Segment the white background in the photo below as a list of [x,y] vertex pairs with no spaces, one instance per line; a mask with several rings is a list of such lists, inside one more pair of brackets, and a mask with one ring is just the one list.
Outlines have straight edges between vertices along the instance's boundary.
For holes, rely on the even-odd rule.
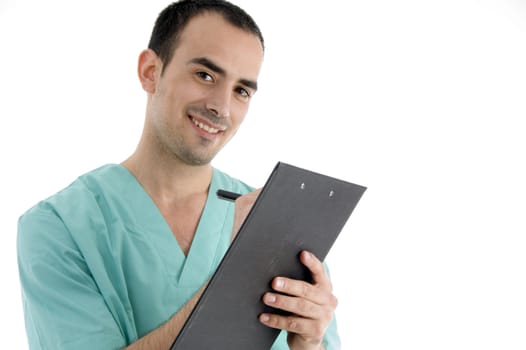
[[[367,1],[241,1],[236,2],[253,15],[265,35],[267,50],[258,93],[240,133],[215,161],[213,165],[255,186],[261,186],[278,160],[364,185],[369,188],[327,258],[340,304],[337,314],[344,349],[526,349],[526,126],[526,2],[517,0]],[[155,17],[168,1],[28,1],[0,0],[0,135],[2,203],[1,226],[1,315],[2,343],[13,349],[26,348],[16,262],[16,222],[19,215],[33,204],[63,188],[81,174],[105,163],[122,161],[134,150],[142,129],[146,99],[135,75],[136,57],[146,45]]]

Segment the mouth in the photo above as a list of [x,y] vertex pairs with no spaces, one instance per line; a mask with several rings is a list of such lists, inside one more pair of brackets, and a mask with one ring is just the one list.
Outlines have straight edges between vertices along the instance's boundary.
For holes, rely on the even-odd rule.
[[199,120],[192,116],[189,116],[190,120],[200,129],[210,134],[217,134],[226,130],[226,126],[216,125],[211,125],[208,123],[204,122],[201,120]]

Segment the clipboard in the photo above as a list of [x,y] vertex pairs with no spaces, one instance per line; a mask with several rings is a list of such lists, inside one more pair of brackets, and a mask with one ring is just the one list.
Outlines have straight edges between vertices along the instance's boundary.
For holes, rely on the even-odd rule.
[[299,260],[299,253],[303,250],[310,251],[323,261],[366,189],[361,186],[284,163],[278,162],[268,179],[209,283],[171,347],[170,350],[188,350],[203,349],[226,350],[238,349],[269,350],[280,332],[261,324],[257,318],[262,312],[285,313],[265,305],[262,301],[263,294],[271,290],[270,281],[277,276],[282,276],[310,281],[310,272]]

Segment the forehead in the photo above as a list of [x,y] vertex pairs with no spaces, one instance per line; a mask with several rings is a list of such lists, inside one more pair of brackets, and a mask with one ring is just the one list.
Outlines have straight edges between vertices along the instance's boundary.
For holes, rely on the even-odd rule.
[[256,80],[263,60],[263,49],[260,41],[257,35],[234,26],[225,20],[220,14],[214,13],[205,13],[196,16],[190,20],[181,33],[173,55],[172,61],[177,61],[178,64],[188,62],[194,58],[200,57],[204,57],[208,58],[220,66],[229,74],[245,79]]

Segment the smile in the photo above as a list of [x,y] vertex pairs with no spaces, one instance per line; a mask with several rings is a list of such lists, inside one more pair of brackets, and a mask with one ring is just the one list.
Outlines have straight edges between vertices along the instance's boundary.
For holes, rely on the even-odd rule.
[[190,118],[195,125],[201,129],[211,134],[216,134],[220,131],[224,131],[226,128],[227,127],[222,127],[221,129],[213,127],[203,123],[203,122],[196,120],[194,117],[190,116]]

